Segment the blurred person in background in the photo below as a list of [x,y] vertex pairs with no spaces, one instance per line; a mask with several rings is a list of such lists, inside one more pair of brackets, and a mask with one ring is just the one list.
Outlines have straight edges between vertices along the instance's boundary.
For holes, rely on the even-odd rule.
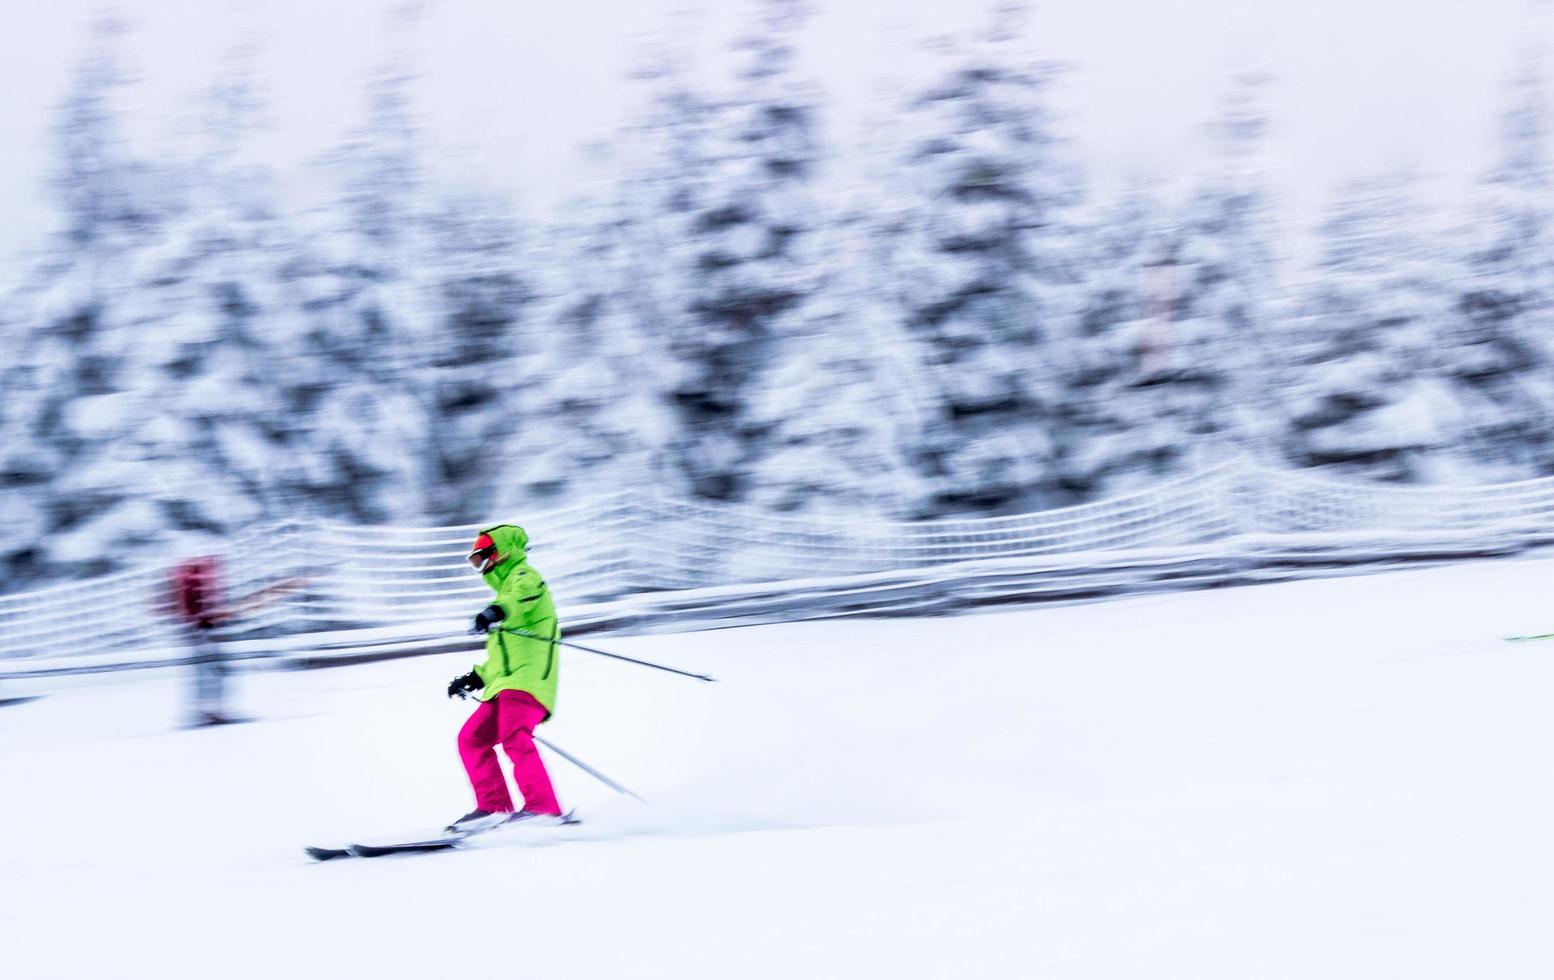
[[232,723],[239,720],[228,713],[225,654],[219,633],[221,625],[232,618],[233,612],[226,608],[222,595],[220,558],[208,555],[186,559],[174,565],[170,574],[170,605],[173,615],[179,620],[190,648],[189,662],[193,668],[189,726],[199,727]]
[[193,666],[189,727],[202,727],[235,723],[246,719],[230,714],[227,703],[229,666],[222,634],[223,629],[258,608],[278,598],[294,593],[305,585],[305,581],[297,578],[280,579],[251,594],[240,603],[230,604],[225,599],[222,581],[222,562],[218,556],[208,555],[181,560],[170,569],[168,603],[169,611],[179,622],[190,647],[189,663]]
[[[543,579],[526,561],[527,533],[516,525],[504,524],[484,529],[477,538],[467,559],[496,593],[494,601],[476,615],[471,632],[486,635],[486,661],[449,683],[448,697],[466,697],[478,690],[480,704],[458,733],[460,755],[474,791],[477,808],[447,827],[450,832],[473,832],[517,820],[562,820],[563,815],[546,769],[534,743],[533,730],[552,715],[557,690],[559,625],[551,596]],[[508,756],[524,807],[516,812],[494,746],[501,745]]]

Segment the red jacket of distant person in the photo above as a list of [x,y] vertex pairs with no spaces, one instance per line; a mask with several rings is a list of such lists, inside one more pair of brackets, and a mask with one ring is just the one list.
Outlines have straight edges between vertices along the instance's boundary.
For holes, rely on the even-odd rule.
[[221,571],[219,558],[213,556],[203,556],[180,561],[170,570],[170,596],[172,611],[179,620],[189,627],[205,631],[214,629],[222,620]]

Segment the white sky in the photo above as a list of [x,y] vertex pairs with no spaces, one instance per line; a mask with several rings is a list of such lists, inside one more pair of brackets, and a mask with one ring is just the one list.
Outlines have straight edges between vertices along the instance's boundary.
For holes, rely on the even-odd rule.
[[[1344,176],[1407,163],[1436,181],[1443,203],[1453,205],[1490,158],[1504,82],[1535,18],[1530,0],[1052,0],[1037,7],[1034,29],[1043,53],[1077,65],[1065,88],[1073,135],[1094,176],[1108,183],[1128,175],[1173,179],[1194,169],[1206,152],[1202,131],[1230,69],[1254,62],[1275,72],[1273,174],[1288,193],[1283,211],[1293,227],[1307,226],[1329,188]],[[633,92],[621,79],[634,38],[667,25],[684,0],[438,0],[425,17],[422,102],[444,174],[543,207],[574,189],[579,144],[608,130],[632,106]],[[219,53],[245,18],[261,27],[273,125],[258,145],[269,161],[293,172],[336,142],[351,126],[362,103],[361,77],[383,48],[379,0],[133,0],[120,4],[138,28],[129,41],[130,63],[141,80],[133,95],[132,135],[148,150],[216,70]],[[43,183],[50,109],[62,96],[96,0],[11,0],[1,34],[0,181],[0,254],[11,255],[39,234],[50,216]],[[912,50],[900,41],[983,23],[983,0],[813,0],[818,11],[807,34],[811,67],[838,106],[835,127],[856,127],[884,75],[911,73]],[[709,0],[703,47],[713,52],[743,11],[746,0]]]

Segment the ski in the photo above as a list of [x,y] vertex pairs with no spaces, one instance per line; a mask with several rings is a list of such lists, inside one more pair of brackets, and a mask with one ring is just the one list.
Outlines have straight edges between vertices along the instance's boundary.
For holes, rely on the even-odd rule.
[[1506,636],[1502,638],[1509,642],[1521,642],[1554,639],[1554,633],[1544,633],[1546,634],[1518,635]]
[[394,854],[449,849],[456,847],[473,834],[450,835],[418,840],[399,841],[377,844],[351,843],[341,847],[308,846],[303,849],[312,860],[321,862],[350,857],[379,857]]
[[[471,832],[449,833],[430,838],[374,844],[362,843],[352,843],[340,848],[315,846],[310,846],[303,848],[310,858],[320,862],[349,857],[364,858],[380,857],[401,854],[455,849],[471,838],[499,830],[521,827],[528,821],[520,821],[516,823],[511,822]],[[552,822],[537,826],[570,826],[580,822],[574,811],[569,811]]]
[[469,835],[460,835],[426,840],[373,845],[356,843],[349,845],[348,852],[351,856],[365,858],[379,857],[396,854],[452,849],[460,845]]

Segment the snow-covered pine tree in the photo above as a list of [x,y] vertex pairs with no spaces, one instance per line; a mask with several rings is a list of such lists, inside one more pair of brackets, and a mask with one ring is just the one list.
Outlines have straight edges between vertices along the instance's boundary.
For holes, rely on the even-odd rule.
[[187,206],[168,227],[165,239],[145,254],[146,280],[139,291],[146,342],[136,352],[144,372],[138,384],[143,403],[143,420],[124,449],[137,455],[149,476],[144,494],[168,511],[171,527],[183,535],[225,536],[257,520],[284,517],[290,508],[283,494],[283,474],[297,448],[285,441],[286,409],[281,397],[290,367],[284,360],[287,326],[296,321],[285,270],[293,251],[270,174],[249,161],[245,141],[264,124],[264,103],[254,70],[256,51],[251,40],[239,38],[221,61],[218,78],[202,98],[191,149],[180,165]]
[[91,22],[85,52],[55,119],[51,183],[59,208],[60,228],[9,303],[20,346],[12,351],[5,381],[5,440],[0,449],[6,501],[0,525],[0,560],[7,578],[15,582],[80,569],[110,567],[165,542],[170,520],[163,509],[145,494],[151,475],[136,448],[136,430],[143,422],[150,352],[167,349],[168,338],[156,331],[143,301],[157,248],[184,207],[176,192],[182,185],[160,164],[154,166],[133,155],[120,128],[118,100],[130,77],[121,57],[127,23],[108,13]]
[[1283,409],[1278,400],[1276,339],[1281,305],[1276,282],[1275,237],[1268,194],[1261,177],[1260,156],[1269,124],[1261,95],[1269,80],[1259,72],[1244,72],[1233,75],[1224,106],[1211,128],[1219,150],[1213,171],[1202,180],[1181,214],[1151,242],[1144,264],[1159,293],[1149,299],[1151,309],[1146,348],[1141,352],[1134,394],[1145,403],[1133,415],[1154,420],[1143,439],[1152,446],[1151,463],[1156,475],[1196,471],[1241,453],[1267,454]]
[[911,137],[898,166],[904,199],[891,250],[890,275],[899,292],[900,315],[921,356],[933,406],[917,456],[935,487],[929,513],[1021,510],[1049,503],[1059,495],[1053,425],[1062,395],[1050,345],[1069,334],[1081,272],[1081,239],[1070,215],[1081,194],[1051,107],[1051,90],[1060,67],[1030,56],[1023,32],[1023,5],[1002,8],[991,29],[967,41],[942,47],[947,66],[904,107]]
[[1322,254],[1313,279],[1300,292],[1281,344],[1288,385],[1282,396],[1286,417],[1280,441],[1283,456],[1296,466],[1322,466],[1358,476],[1395,481],[1448,482],[1465,477],[1453,455],[1460,420],[1450,385],[1442,376],[1438,343],[1452,315],[1451,268],[1425,221],[1428,215],[1410,174],[1398,174],[1350,182],[1322,225]]
[[671,348],[682,368],[672,395],[680,415],[679,440],[673,450],[694,494],[721,500],[743,499],[748,489],[747,469],[757,452],[747,418],[753,380],[770,359],[772,346],[791,329],[814,285],[811,240],[821,219],[812,191],[819,160],[816,93],[794,65],[798,33],[807,13],[805,0],[757,0],[757,18],[735,46],[737,68],[734,93],[716,107],[714,125],[696,127],[702,147],[693,151],[696,173],[671,200],[680,214],[674,278],[683,291],[673,298]]
[[429,519],[443,523],[475,522],[493,516],[493,501],[511,454],[515,406],[521,390],[531,381],[532,361],[543,338],[536,335],[530,312],[535,299],[532,274],[522,266],[536,255],[526,250],[518,225],[506,203],[493,197],[468,195],[445,200],[432,220],[438,332],[413,374],[428,408]]
[[1157,369],[1176,287],[1174,268],[1158,261],[1167,224],[1166,212],[1153,189],[1135,184],[1101,207],[1090,224],[1090,253],[1085,284],[1085,298],[1071,337],[1063,344],[1060,366],[1065,394],[1060,412],[1062,486],[1080,500],[1102,499],[1155,483],[1172,470],[1178,454],[1180,433],[1159,416],[1142,384]]
[[414,60],[407,43],[420,14],[420,5],[408,2],[389,11],[390,52],[369,78],[367,116],[334,160],[342,194],[329,212],[313,215],[294,266],[306,320],[293,356],[286,397],[296,427],[286,437],[301,447],[287,481],[320,513],[368,523],[416,522],[425,518],[435,471],[428,448],[431,426],[422,369],[441,342],[437,304],[438,273],[428,218],[436,210],[428,195],[421,154],[424,138],[413,109]]
[[490,496],[501,513],[570,502],[625,487],[682,494],[689,483],[669,448],[681,421],[672,396],[684,375],[670,353],[671,342],[690,314],[694,244],[689,230],[706,176],[709,126],[714,109],[693,77],[695,65],[688,49],[697,25],[681,15],[672,34],[642,44],[628,76],[642,102],[618,133],[587,148],[595,173],[591,185],[559,212],[533,257],[535,303],[524,332],[522,376],[505,397],[504,429],[511,449]]
[[12,355],[0,368],[0,504],[0,579],[14,587],[45,574],[43,545],[51,528],[47,485],[62,464],[62,455],[43,438],[44,413],[58,390],[50,387],[62,374],[64,365],[50,359],[63,357],[68,349],[57,339],[47,347],[40,345],[29,301],[34,298],[24,286],[8,284],[0,317],[0,342]]
[[758,439],[760,454],[751,467],[749,501],[772,510],[899,518],[912,514],[925,495],[908,457],[917,438],[919,409],[914,400],[915,377],[905,376],[896,356],[904,342],[888,292],[878,287],[882,273],[881,243],[869,207],[849,214],[841,203],[832,212],[841,216],[818,233],[822,241],[818,253],[825,284],[806,305],[798,326],[776,342],[768,368],[760,374],[749,412],[749,426]]
[[554,277],[547,282],[526,341],[522,372],[509,393],[505,460],[493,499],[500,513],[561,504],[628,487],[648,489],[665,485],[665,449],[676,419],[664,391],[665,368],[661,339],[653,336],[654,319],[642,230],[633,223],[628,191],[617,183],[615,198],[578,200],[565,209],[567,223],[555,229],[541,263]]
[[1550,119],[1546,48],[1528,48],[1510,87],[1509,105],[1503,117],[1500,158],[1483,183],[1467,251],[1466,280],[1444,346],[1457,399],[1464,414],[1462,450],[1478,463],[1483,481],[1554,474],[1554,199],[1554,176],[1549,161]]
[[130,22],[112,11],[102,11],[89,22],[87,44],[53,126],[53,150],[49,180],[59,205],[64,239],[79,251],[132,245],[154,231],[165,216],[173,211],[165,189],[172,189],[162,170],[132,153],[120,125],[120,97],[134,79],[125,57],[122,40],[133,30]]

